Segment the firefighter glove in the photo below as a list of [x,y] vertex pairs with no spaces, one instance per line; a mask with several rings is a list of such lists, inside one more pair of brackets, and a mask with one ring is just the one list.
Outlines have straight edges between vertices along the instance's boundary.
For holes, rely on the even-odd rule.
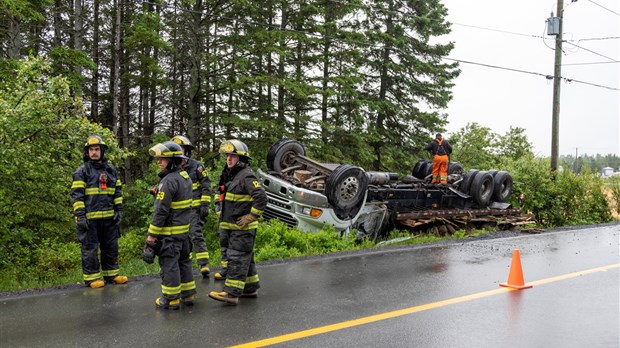
[[158,253],[160,248],[160,244],[157,240],[154,244],[149,244],[151,243],[146,242],[144,249],[143,248],[142,258],[146,263],[151,264],[154,262],[155,257]]
[[113,220],[116,226],[119,226],[121,222],[123,217],[123,213],[122,210],[116,210],[114,214]]
[[150,264],[154,263],[155,256],[155,252],[153,248],[148,244],[147,243],[143,250],[142,255],[142,259],[148,264]]
[[77,225],[79,229],[87,230],[89,226],[88,220],[87,220],[86,216],[82,215],[83,216],[79,216],[75,219],[77,219]]
[[255,215],[250,213],[242,216],[237,220],[237,224],[240,228],[244,229],[248,227],[251,223],[258,220],[258,216]]
[[157,193],[157,189],[158,188],[154,187],[148,190],[150,194],[154,197],[155,197]]
[[200,207],[200,217],[204,219],[205,219],[208,217],[209,211],[209,205],[207,204],[202,204]]

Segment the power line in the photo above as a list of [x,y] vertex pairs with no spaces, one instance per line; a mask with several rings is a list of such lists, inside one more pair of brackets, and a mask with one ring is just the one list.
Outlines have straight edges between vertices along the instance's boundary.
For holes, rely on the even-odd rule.
[[484,30],[496,32],[503,33],[520,36],[536,38],[544,38],[544,37],[537,35],[530,34],[526,34],[514,32],[503,30],[496,29],[483,27],[472,25],[463,24],[459,23],[451,22],[453,24],[461,26],[474,28]]
[[599,56],[610,60],[613,62],[618,62],[618,61],[614,59],[601,54],[585,48],[578,45],[574,44],[569,41],[564,40],[564,42],[565,42],[576,47]]
[[587,0],[590,2],[616,15],[620,16],[620,14],[605,7],[591,0]]
[[[550,75],[529,71],[517,69],[498,66],[484,63],[480,63],[451,58],[444,57],[444,59],[461,63],[476,65],[486,67],[516,72],[544,77],[549,80],[553,79],[555,77]],[[560,78],[566,82],[574,82],[602,88],[613,90],[620,91],[620,88],[611,87],[597,84],[573,79],[559,76]]]
[[580,63],[576,63],[562,64],[563,66],[580,65],[592,65],[605,64],[609,64],[620,63],[619,61],[608,61],[604,62],[596,62]]
[[608,37],[596,38],[592,38],[582,39],[578,40],[578,42],[583,41],[600,40],[620,39],[620,37],[617,36],[613,37]]

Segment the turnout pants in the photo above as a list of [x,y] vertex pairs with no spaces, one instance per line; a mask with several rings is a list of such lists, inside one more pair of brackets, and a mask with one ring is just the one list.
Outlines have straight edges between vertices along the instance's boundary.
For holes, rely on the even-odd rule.
[[221,230],[228,238],[228,247],[226,252],[228,259],[228,271],[224,289],[228,293],[232,296],[238,297],[245,293],[254,292],[260,288],[253,252],[255,240],[256,230]]
[[448,170],[449,161],[448,159],[448,155],[434,155],[433,164],[432,179],[432,183],[436,183],[447,184]]
[[221,262],[223,270],[222,270],[221,274],[225,274],[227,273],[228,263],[228,258],[227,253],[229,242],[229,235],[228,231],[220,229],[218,231],[221,253]]
[[160,270],[162,294],[166,299],[171,300],[187,297],[196,293],[196,287],[193,279],[191,258],[190,260],[191,246],[189,237],[186,233],[181,235],[170,236],[162,238],[158,238],[161,245],[158,255],[158,261],[160,266]]
[[208,251],[204,237],[203,227],[206,220],[200,217],[200,208],[191,208],[190,227],[190,232],[189,232],[192,245],[196,254],[197,264],[200,266],[209,264],[209,256]]
[[[83,279],[86,284],[99,279],[103,276],[105,280],[111,279],[119,274],[118,255],[118,244],[119,232],[118,228],[111,218],[109,219],[99,219],[89,220],[89,225],[87,229],[77,228],[77,238],[81,245],[81,252],[83,275]],[[101,249],[100,258],[99,257],[99,249]]]

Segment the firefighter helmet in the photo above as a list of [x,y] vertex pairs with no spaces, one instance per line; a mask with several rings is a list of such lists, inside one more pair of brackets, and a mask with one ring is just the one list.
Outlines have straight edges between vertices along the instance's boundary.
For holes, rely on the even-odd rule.
[[89,147],[93,145],[99,145],[104,152],[108,147],[107,146],[101,137],[97,135],[90,135],[87,139],[85,144],[84,146],[84,150],[88,150]]
[[225,141],[220,145],[219,152],[221,154],[232,154],[244,157],[251,159],[247,145],[239,140],[234,139]]
[[170,140],[178,144],[182,147],[192,150],[195,148],[187,137],[179,135],[177,135],[170,139]]
[[165,141],[167,142],[160,143],[154,146],[149,149],[149,155],[153,157],[160,158],[186,158],[180,145],[172,141]]

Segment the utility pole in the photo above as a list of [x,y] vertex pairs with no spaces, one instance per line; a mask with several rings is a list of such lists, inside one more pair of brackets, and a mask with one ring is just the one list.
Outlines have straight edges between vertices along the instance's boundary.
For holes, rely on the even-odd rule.
[[559,20],[558,34],[556,35],[555,50],[554,76],[553,95],[552,122],[551,149],[551,170],[555,172],[558,168],[559,148],[559,125],[560,103],[561,71],[562,49],[563,12],[563,0],[557,0],[557,13]]

